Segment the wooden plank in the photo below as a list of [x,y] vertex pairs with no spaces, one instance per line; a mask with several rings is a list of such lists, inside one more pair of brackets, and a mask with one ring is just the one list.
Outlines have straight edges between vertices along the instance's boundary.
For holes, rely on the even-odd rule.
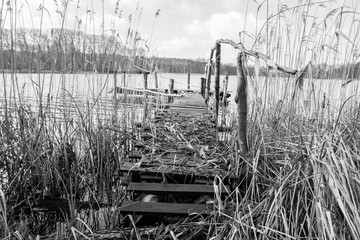
[[175,99],[173,103],[170,107],[170,111],[174,113],[175,113],[190,117],[194,117],[207,113],[207,108],[204,100],[200,94],[196,93],[192,94],[189,94],[184,97]]
[[192,204],[176,203],[148,202],[130,201],[124,201],[120,209],[120,214],[128,214],[151,215],[161,215],[170,216],[174,215],[185,216],[192,214],[210,215],[210,210],[204,205]]
[[163,176],[161,175],[155,175],[141,174],[140,176],[140,180],[143,181],[150,182],[154,182],[161,183],[163,180]]
[[139,166],[133,163],[125,162],[120,167],[120,172],[130,173],[128,172],[137,173],[144,173],[157,175],[159,174],[172,175],[182,177],[190,177],[192,176],[198,178],[213,178],[217,175],[230,178],[235,178],[227,171],[222,169],[216,168],[207,169],[202,168],[188,167],[176,165],[166,165],[152,164],[146,165],[146,164]]
[[[130,182],[127,189],[128,191],[132,191],[140,193],[145,193],[162,194],[175,194],[182,193],[180,194],[199,195],[214,194],[214,187],[213,185],[191,184],[180,184],[158,183],[146,183]],[[221,192],[222,194],[226,194],[228,189],[230,189],[226,186],[224,186]]]
[[207,108],[203,106],[191,105],[171,105],[171,110],[176,109],[186,109],[193,110],[191,109],[196,110],[204,110],[202,109],[206,110]]
[[200,94],[196,93],[195,94],[191,94],[185,95],[185,97],[180,98],[176,98],[173,103],[172,106],[191,106],[202,107],[206,107],[205,101],[204,100]]
[[203,109],[186,109],[178,108],[174,108],[172,111],[175,113],[182,115],[180,116],[194,117],[208,113],[207,112],[207,110]]
[[141,152],[135,151],[133,151],[129,153],[128,158],[133,159],[141,159],[142,157],[142,156]]

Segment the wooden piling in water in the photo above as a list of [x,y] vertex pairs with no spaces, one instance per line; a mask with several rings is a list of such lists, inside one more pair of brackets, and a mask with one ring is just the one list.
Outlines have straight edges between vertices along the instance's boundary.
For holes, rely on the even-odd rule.
[[216,127],[218,124],[218,120],[219,104],[220,86],[220,66],[221,60],[220,62],[221,47],[220,43],[216,43],[215,52],[215,97],[215,103],[214,114]]
[[[147,99],[148,95],[147,91],[144,91],[144,113],[143,117],[142,126],[145,126],[146,122],[146,120],[148,113],[148,104]],[[148,88],[148,72],[145,72],[143,73],[144,77],[144,90],[147,90]]]
[[206,84],[206,79],[207,78],[201,77],[201,95],[204,99],[205,98]]
[[225,115],[226,109],[226,103],[227,99],[226,94],[227,94],[228,78],[228,73],[226,73],[225,76],[223,83],[223,90],[222,107],[222,114],[221,125],[225,126],[226,124],[226,113]]
[[155,88],[158,89],[159,88],[158,83],[158,79],[157,72],[154,73],[155,81]]
[[206,66],[206,86],[205,97],[205,101],[206,105],[208,105],[210,93],[211,78],[212,68],[212,62],[213,54],[215,50],[215,48],[214,48],[212,49],[211,49],[209,61],[207,65]]
[[[171,79],[170,77],[169,84],[169,94],[173,94],[174,90],[174,79]],[[172,102],[173,101],[173,97],[169,97],[168,99],[168,103]]]
[[126,74],[124,71],[123,76],[123,87],[126,87]]
[[236,96],[235,97],[235,102],[237,103],[238,121],[238,132],[240,148],[241,153],[245,154],[248,150],[247,137],[247,81],[246,74],[243,61],[244,61],[244,55],[243,53],[239,53],[237,59],[237,76],[238,80]]
[[191,84],[190,83],[190,73],[186,74],[188,75],[188,80],[187,89],[190,89]]
[[113,88],[114,89],[113,102],[114,109],[113,116],[113,121],[116,122],[117,120],[117,102],[118,102],[116,97],[117,91],[117,77],[116,62],[114,62],[113,67],[113,75],[114,79]]

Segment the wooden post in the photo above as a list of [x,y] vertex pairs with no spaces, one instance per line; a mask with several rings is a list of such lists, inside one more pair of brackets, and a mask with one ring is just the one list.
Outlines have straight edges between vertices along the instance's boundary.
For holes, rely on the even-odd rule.
[[[147,115],[148,115],[148,106],[147,99],[148,95],[147,91],[144,91],[144,112],[143,117],[142,126],[145,127]],[[148,88],[148,72],[145,72],[143,73],[144,77],[144,90],[147,90]]]
[[[169,94],[173,94],[174,90],[174,79],[170,79],[169,86]],[[173,101],[173,97],[169,97],[168,99],[168,103],[169,103]]]
[[155,81],[155,88],[158,89],[159,88],[158,85],[158,79],[157,72],[154,73]]
[[114,62],[113,67],[113,73],[114,81],[113,85],[114,93],[113,100],[114,108],[113,117],[113,121],[116,122],[117,120],[117,102],[118,102],[116,97],[117,93],[117,77],[116,62]]
[[126,74],[124,71],[123,76],[123,87],[126,87]]
[[220,43],[216,43],[215,58],[215,106],[214,110],[215,124],[217,128],[218,122],[219,102],[220,84],[220,59],[221,47]]
[[206,84],[206,79],[207,78],[201,77],[201,95],[204,99],[205,98]]
[[223,83],[223,91],[222,108],[222,118],[221,125],[225,126],[226,124],[225,113],[226,111],[226,103],[227,99],[226,95],[227,95],[228,77],[228,73],[226,73],[225,76]]
[[187,89],[190,89],[190,73],[188,73],[188,85]]
[[248,151],[247,136],[247,81],[245,69],[243,63],[244,59],[244,55],[241,53],[239,53],[237,59],[237,75],[238,81],[237,90],[235,98],[235,102],[237,103],[238,119],[238,132],[240,148],[241,153],[244,154]]
[[205,99],[206,105],[208,105],[210,93],[211,78],[212,68],[212,61],[213,55],[215,48],[211,49],[209,61],[206,67],[206,82],[207,80],[206,84]]

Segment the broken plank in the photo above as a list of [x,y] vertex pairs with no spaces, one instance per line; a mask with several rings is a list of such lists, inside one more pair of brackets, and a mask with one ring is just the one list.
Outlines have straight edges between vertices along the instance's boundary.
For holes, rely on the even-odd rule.
[[174,203],[152,202],[128,201],[124,201],[120,209],[120,214],[128,214],[151,215],[158,215],[171,216],[175,215],[182,216],[186,216],[192,214],[209,215],[211,211],[204,205],[194,204]]

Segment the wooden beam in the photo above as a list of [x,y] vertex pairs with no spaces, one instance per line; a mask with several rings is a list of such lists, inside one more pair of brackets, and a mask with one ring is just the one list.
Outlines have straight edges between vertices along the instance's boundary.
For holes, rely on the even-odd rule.
[[206,84],[206,78],[202,77],[201,78],[201,91],[200,92],[202,97],[205,98]]
[[227,94],[228,78],[228,73],[226,73],[225,76],[223,84],[223,90],[222,107],[222,116],[221,125],[224,126],[226,125],[226,113],[225,115],[226,109]]
[[205,99],[206,105],[208,105],[210,93],[211,80],[212,68],[212,60],[215,49],[216,48],[212,48],[210,54],[210,56],[208,64],[206,66],[206,79],[207,83],[206,84]]
[[272,61],[269,56],[266,55],[256,51],[250,50],[245,49],[245,48],[242,43],[235,43],[234,41],[227,39],[220,39],[215,42],[218,44],[222,43],[224,44],[228,44],[239,50],[244,53],[251,56],[259,58],[263,60],[267,63],[269,69],[276,69],[285,73],[292,74],[290,75],[295,75],[298,71],[299,70],[292,69],[287,67],[281,66]]
[[154,73],[155,81],[155,88],[158,89],[159,88],[158,83],[158,79],[157,72]]
[[209,215],[211,211],[204,205],[194,204],[174,203],[152,202],[128,201],[124,201],[119,209],[121,214],[127,214],[150,215],[161,215],[170,216],[174,215],[185,216],[192,214]]
[[[174,90],[174,79],[171,79],[170,77],[169,84],[169,94],[173,94]],[[173,100],[173,98],[171,97],[168,98],[168,103],[171,103]]]
[[215,57],[215,97],[215,107],[214,111],[215,123],[216,127],[218,124],[218,120],[219,106],[219,102],[220,84],[220,66],[221,60],[220,62],[221,52],[221,47],[220,43],[218,43],[216,44]]
[[148,74],[152,73],[149,71],[148,71],[118,71],[118,73],[131,74],[145,74],[143,73]]
[[[180,184],[158,183],[150,183],[134,182],[130,182],[127,188],[127,191],[131,191],[141,193],[164,194],[180,194],[199,195],[214,194],[214,185],[194,184]],[[229,191],[229,187],[224,185],[221,189],[221,194],[227,194]]]
[[126,74],[124,71],[123,76],[123,87],[126,87]]
[[[113,121],[114,123],[117,122],[117,108],[118,108],[117,104],[118,102],[116,98],[116,91],[114,91],[113,102],[114,108],[113,117]],[[114,65],[113,63],[113,73],[114,71],[113,76],[114,80],[113,85],[114,89],[117,89],[117,73],[116,68],[117,66],[116,61],[113,61]]]
[[196,168],[195,166],[172,165],[160,164],[155,164],[147,165],[143,163],[140,167],[135,165],[134,163],[124,162],[120,167],[119,172],[128,173],[137,173],[141,174],[142,173],[156,175],[163,174],[171,176],[175,176],[183,178],[200,178],[213,179],[216,175],[220,176],[224,178],[233,179],[236,177],[227,171],[219,168],[203,169]]
[[[146,125],[146,121],[148,113],[148,102],[147,100],[148,96],[148,92],[146,91],[143,92],[144,96],[144,110],[142,123],[144,127]],[[144,90],[147,90],[148,88],[148,73],[146,72],[143,73],[144,79]]]
[[190,73],[188,73],[188,85],[187,89],[190,89],[191,84],[190,79]]

